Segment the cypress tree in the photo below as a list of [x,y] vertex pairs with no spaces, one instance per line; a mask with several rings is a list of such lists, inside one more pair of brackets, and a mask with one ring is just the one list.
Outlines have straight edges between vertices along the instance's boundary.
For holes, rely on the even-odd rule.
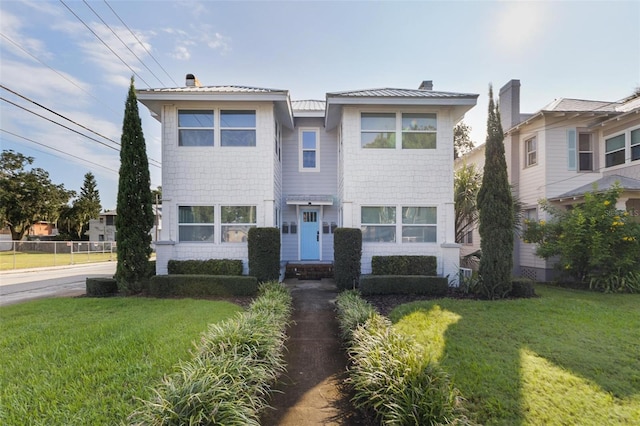
[[513,263],[514,217],[513,199],[508,179],[502,130],[498,106],[494,104],[492,87],[490,85],[484,172],[481,187],[478,193],[479,231],[481,238],[481,248],[482,252],[479,269],[481,281],[480,291],[483,296],[490,299],[497,299],[505,297],[511,290],[511,276]]
[[149,264],[148,260],[151,253],[151,238],[150,231],[154,222],[150,184],[150,175],[145,143],[141,122],[139,115],[133,77],[132,77],[125,108],[121,141],[119,181],[117,203],[116,229],[117,253],[118,262],[116,272],[116,279],[120,290],[131,294],[140,292],[144,281],[148,275]]

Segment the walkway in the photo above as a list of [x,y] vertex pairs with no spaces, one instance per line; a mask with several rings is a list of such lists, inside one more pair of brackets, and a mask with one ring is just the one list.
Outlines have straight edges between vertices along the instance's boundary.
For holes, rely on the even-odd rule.
[[332,425],[350,426],[360,424],[349,403],[349,396],[345,394],[341,385],[345,377],[346,361],[339,337],[334,302],[337,292],[334,280],[324,279],[320,281],[302,281],[295,279],[289,279],[284,282],[291,291],[294,311],[292,317],[294,322],[289,330],[289,339],[287,343],[287,373],[282,377],[270,404],[276,409],[267,411],[261,420],[264,426],[287,426]]

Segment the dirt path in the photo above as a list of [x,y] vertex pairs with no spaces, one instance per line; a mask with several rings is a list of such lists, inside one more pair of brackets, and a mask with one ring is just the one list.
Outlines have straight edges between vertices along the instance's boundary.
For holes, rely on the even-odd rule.
[[294,311],[292,318],[294,323],[289,330],[288,351],[287,356],[288,370],[277,385],[271,404],[275,409],[266,411],[261,423],[266,426],[277,426],[335,425],[350,426],[362,424],[349,405],[349,395],[345,394],[342,384],[345,377],[346,361],[338,334],[338,324],[335,317],[334,302],[337,292],[334,281],[326,278],[321,281],[302,281],[293,279],[284,281],[292,293]]

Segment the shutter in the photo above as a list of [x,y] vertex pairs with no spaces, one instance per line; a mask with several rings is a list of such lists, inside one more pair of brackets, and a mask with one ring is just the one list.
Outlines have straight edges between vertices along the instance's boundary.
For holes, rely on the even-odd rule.
[[568,169],[569,170],[575,171],[576,169],[577,156],[576,143],[576,129],[568,129],[567,132],[567,155],[568,163],[567,161]]

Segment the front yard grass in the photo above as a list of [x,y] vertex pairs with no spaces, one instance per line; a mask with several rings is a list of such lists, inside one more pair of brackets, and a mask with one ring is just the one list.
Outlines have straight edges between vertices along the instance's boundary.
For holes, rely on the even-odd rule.
[[0,308],[0,425],[61,425],[120,424],[142,403],[136,398],[149,399],[152,395],[152,388],[182,360],[189,359],[193,344],[207,328],[207,324],[219,322],[240,311],[241,307],[227,302],[185,299],[176,300],[114,297],[110,298],[62,298],[41,300]]
[[5,271],[17,269],[57,266],[79,264],[113,261],[117,260],[117,253],[87,252],[71,253],[61,253],[23,252],[15,252],[10,251],[6,252],[0,252],[0,270]]
[[466,399],[467,406],[477,422],[488,425],[640,425],[640,295],[601,294],[539,285],[535,290],[542,297],[494,302],[448,299],[416,302],[396,307],[390,316],[398,330],[417,339],[423,347],[425,357],[433,357],[450,374],[455,385]]

